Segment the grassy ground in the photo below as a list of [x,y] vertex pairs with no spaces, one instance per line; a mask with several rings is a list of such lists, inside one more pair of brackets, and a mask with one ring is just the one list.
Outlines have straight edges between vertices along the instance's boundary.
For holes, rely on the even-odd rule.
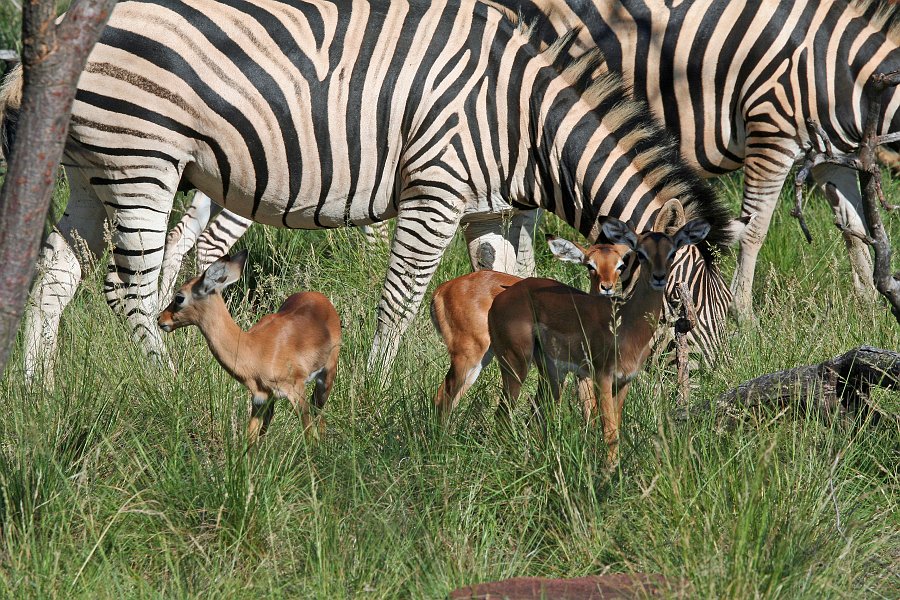
[[[301,597],[438,598],[459,585],[519,575],[574,576],[612,572],[657,572],[691,581],[693,597],[749,598],[897,598],[900,587],[900,440],[897,429],[826,422],[790,411],[747,416],[734,430],[722,431],[709,418],[678,425],[671,418],[674,395],[672,376],[653,366],[639,378],[626,403],[622,466],[612,477],[604,476],[602,436],[585,429],[572,399],[553,415],[546,441],[538,441],[525,427],[515,440],[494,436],[492,413],[499,391],[497,367],[490,367],[464,401],[447,433],[431,425],[429,404],[448,362],[424,309],[404,341],[389,389],[383,392],[370,384],[365,365],[387,253],[369,251],[356,230],[290,233],[256,226],[240,244],[250,250],[248,276],[226,295],[238,322],[246,327],[296,289],[318,289],[331,296],[343,319],[345,338],[336,386],[327,408],[328,432],[318,447],[307,446],[286,406],[279,406],[269,435],[255,457],[244,455],[248,395],[217,366],[196,328],[168,336],[177,377],[148,363],[101,299],[103,266],[94,268],[65,317],[55,391],[28,390],[22,383],[20,347],[0,387],[0,400],[7,409],[0,423],[0,591],[8,597]],[[807,216],[817,241],[807,246],[783,203],[759,263],[756,289],[757,325],[732,331],[725,356],[716,369],[698,376],[694,399],[709,397],[758,374],[830,357],[858,344],[900,348],[900,330],[882,305],[864,305],[853,296],[842,244],[821,199],[811,201]],[[434,280],[438,283],[468,270],[462,242],[456,241]],[[585,276],[555,263],[541,247],[539,271],[583,286]],[[737,205],[738,179],[720,181],[720,189]],[[878,399],[896,412],[898,399],[885,395]],[[900,224],[892,217],[893,240],[900,239]],[[734,258],[726,257],[724,268],[730,275]]]

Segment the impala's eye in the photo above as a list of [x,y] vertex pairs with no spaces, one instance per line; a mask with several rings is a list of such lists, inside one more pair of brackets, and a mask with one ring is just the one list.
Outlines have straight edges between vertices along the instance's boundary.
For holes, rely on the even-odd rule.
[[187,300],[186,296],[183,293],[179,292],[175,295],[174,301],[175,305],[180,307],[184,305]]

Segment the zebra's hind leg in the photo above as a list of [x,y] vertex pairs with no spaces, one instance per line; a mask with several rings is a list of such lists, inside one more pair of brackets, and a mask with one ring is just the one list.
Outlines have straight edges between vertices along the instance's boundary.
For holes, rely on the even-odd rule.
[[104,244],[103,235],[106,213],[103,206],[80,171],[76,169],[67,169],[70,192],[70,197],[64,214],[43,245],[37,265],[37,273],[24,319],[24,369],[26,380],[33,383],[41,378],[45,387],[52,388],[54,384],[54,366],[57,356],[58,331],[61,315],[73,297],[82,278],[82,261],[96,260],[103,252]]
[[164,254],[168,217],[180,175],[173,170],[153,169],[154,176],[109,178],[93,178],[94,189],[110,212],[110,218],[113,223],[111,260],[104,286],[105,297],[110,307],[124,314],[130,326],[133,338],[142,344],[146,353],[173,368],[166,355],[156,318],[159,310],[158,281]]
[[197,244],[197,265],[198,273],[202,273],[215,261],[229,253],[232,247],[254,222],[227,210],[223,210],[215,217],[199,238]]
[[[747,216],[756,214],[742,235],[735,272],[731,287],[733,295],[732,312],[739,321],[748,321],[753,319],[752,294],[756,263],[760,249],[767,235],[768,229],[783,186],[794,159],[780,154],[776,156],[756,155],[748,155],[744,168],[744,190],[741,214]],[[759,140],[748,138],[748,146],[759,144],[765,147]]]
[[518,230],[518,236],[511,239],[516,251],[516,275],[525,278],[535,276],[536,267],[534,249],[534,238],[542,216],[541,208],[532,210],[519,211],[513,216],[510,231],[512,235]]
[[[868,229],[863,220],[862,199],[856,172],[848,168],[826,164],[814,168],[812,172],[815,181],[821,185],[834,213],[835,223],[841,227],[865,236]],[[876,296],[873,280],[873,263],[868,244],[848,233],[844,233],[843,236],[850,260],[854,290],[861,298],[873,300]]]
[[361,230],[367,243],[374,246],[378,246],[389,243],[390,239],[390,227],[388,221],[380,221],[368,225],[364,225],[359,228]]
[[160,298],[164,301],[172,296],[184,257],[187,253],[197,242],[198,238],[207,226],[210,220],[213,204],[210,198],[198,190],[194,194],[190,206],[179,222],[167,235],[162,270],[160,288]]
[[515,225],[512,215],[492,214],[481,216],[477,219],[466,222],[464,226],[464,233],[473,270],[493,270],[516,275],[518,271],[517,248],[519,244],[522,228]]
[[401,199],[387,272],[378,308],[377,327],[368,361],[368,370],[383,382],[392,365],[398,351],[400,338],[416,315],[427,287],[457,229],[461,212],[461,201],[454,197],[444,198],[439,203],[434,200],[433,190],[428,191],[432,193],[423,200],[407,191],[408,199]]

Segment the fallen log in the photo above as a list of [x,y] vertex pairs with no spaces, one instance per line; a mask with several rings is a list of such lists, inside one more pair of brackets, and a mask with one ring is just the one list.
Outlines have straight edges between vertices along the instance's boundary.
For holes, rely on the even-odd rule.
[[565,600],[618,600],[644,598],[686,591],[688,583],[682,582],[673,590],[671,581],[658,574],[608,574],[599,576],[591,576],[567,579],[554,579],[534,577],[522,577],[468,586],[454,590],[449,596],[450,600],[535,600],[544,599]]
[[827,420],[847,416],[869,418],[875,425],[883,420],[898,422],[897,416],[883,412],[871,400],[872,387],[900,389],[900,353],[867,346],[861,346],[824,362],[797,367],[757,377],[727,391],[711,402],[694,406],[690,412],[706,412],[711,410],[731,416],[759,407],[786,407],[799,403],[800,409],[817,412]]

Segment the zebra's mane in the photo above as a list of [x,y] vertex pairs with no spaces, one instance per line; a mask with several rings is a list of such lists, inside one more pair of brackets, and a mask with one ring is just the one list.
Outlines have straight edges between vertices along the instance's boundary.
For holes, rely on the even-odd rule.
[[0,85],[0,158],[8,158],[10,142],[8,130],[15,126],[22,97],[22,64],[20,63],[8,72]]
[[849,7],[867,19],[872,26],[882,32],[892,43],[900,45],[900,5],[894,0],[850,0]]
[[[630,88],[619,75],[607,69],[605,57],[599,49],[592,49],[574,58],[569,51],[577,38],[578,30],[573,29],[557,37],[540,52],[557,71],[585,100],[602,113],[604,124],[619,137],[619,146],[625,148],[633,166],[644,174],[644,181],[655,193],[661,204],[673,198],[678,198],[684,208],[686,220],[702,218],[710,222],[711,230],[705,243],[698,246],[705,260],[713,260],[717,253],[733,243],[730,211],[709,185],[685,161],[674,138],[652,114],[647,103],[635,99]],[[537,21],[526,22],[520,17],[514,20],[519,32],[531,39],[538,28]]]

